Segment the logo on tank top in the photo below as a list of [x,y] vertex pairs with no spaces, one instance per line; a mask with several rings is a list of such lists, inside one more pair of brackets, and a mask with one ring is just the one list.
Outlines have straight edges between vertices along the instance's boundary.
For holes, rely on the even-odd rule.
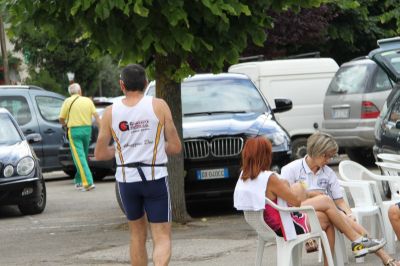
[[119,129],[124,132],[125,131],[129,130],[129,125],[127,121],[121,121],[119,124]]

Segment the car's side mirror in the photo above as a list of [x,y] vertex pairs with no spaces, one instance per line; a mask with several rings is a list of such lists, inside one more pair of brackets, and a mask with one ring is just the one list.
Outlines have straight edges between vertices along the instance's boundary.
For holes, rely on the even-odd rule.
[[26,140],[27,140],[29,144],[38,143],[36,142],[41,142],[42,140],[42,136],[38,133],[34,133],[30,134],[26,136]]
[[290,99],[284,98],[276,98],[274,99],[275,103],[275,107],[276,106],[273,110],[274,113],[284,112],[292,109],[292,101]]

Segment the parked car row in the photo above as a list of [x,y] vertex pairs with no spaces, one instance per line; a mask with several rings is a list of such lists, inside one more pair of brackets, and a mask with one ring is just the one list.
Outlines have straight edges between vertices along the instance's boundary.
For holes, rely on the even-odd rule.
[[[220,74],[199,74],[184,80],[181,85],[183,128],[183,146],[185,175],[185,191],[187,201],[198,201],[210,198],[230,198],[240,171],[240,155],[247,138],[258,135],[263,135],[270,139],[273,145],[273,156],[272,169],[279,172],[280,167],[292,160],[304,156],[307,136],[320,129],[333,135],[341,148],[345,150],[351,159],[366,164],[375,161],[373,155],[382,152],[399,153],[400,127],[400,90],[396,89],[400,80],[400,38],[379,41],[380,48],[371,52],[367,58],[358,58],[342,65],[337,71],[337,65],[332,59],[302,60],[283,60],[235,65],[230,68],[230,72],[241,72],[245,74],[224,73]],[[63,138],[63,131],[57,120],[64,96],[33,86],[2,86],[0,90],[0,106],[8,110],[0,113],[12,118],[10,123],[19,124],[15,129],[20,135],[19,143],[30,142],[34,151],[24,144],[31,152],[18,152],[32,159],[14,158],[13,162],[4,162],[0,165],[3,177],[0,182],[27,173],[20,170],[27,167],[36,173],[32,187],[18,186],[21,198],[8,201],[0,197],[0,202],[16,202],[23,213],[38,213],[44,209],[46,197],[45,186],[41,172],[61,169],[72,177],[75,173],[75,169],[67,140]],[[95,160],[93,154],[98,132],[94,125],[88,159],[94,178],[98,180],[115,173],[115,159],[106,162]],[[101,115],[105,107],[124,97],[96,101],[97,112]],[[326,69],[297,68],[293,66],[312,63],[317,65],[322,62],[326,62]],[[146,95],[155,95],[155,83],[150,83]],[[320,95],[318,102],[311,96]],[[296,110],[291,111],[293,104],[293,98]],[[6,186],[0,183],[0,191]],[[278,71],[278,65],[284,66]],[[291,70],[285,67],[292,65]],[[6,143],[9,147],[15,144]],[[25,197],[27,193],[33,197]]]

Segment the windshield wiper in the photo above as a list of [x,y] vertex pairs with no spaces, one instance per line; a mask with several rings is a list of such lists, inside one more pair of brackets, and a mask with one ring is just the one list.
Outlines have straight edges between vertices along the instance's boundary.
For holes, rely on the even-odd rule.
[[246,111],[241,110],[239,111],[218,111],[202,112],[197,112],[189,113],[185,113],[184,116],[190,116],[205,115],[222,114],[229,113],[233,114],[238,113],[246,113]]

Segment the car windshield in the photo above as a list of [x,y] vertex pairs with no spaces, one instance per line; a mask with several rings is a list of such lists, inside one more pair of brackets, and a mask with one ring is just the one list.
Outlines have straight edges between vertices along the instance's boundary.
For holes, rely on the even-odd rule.
[[332,80],[329,86],[327,91],[327,95],[340,94],[346,94],[363,93],[365,89],[365,85],[368,77],[369,65],[363,65],[359,64],[361,65],[356,65],[344,67],[340,68]]
[[[182,83],[181,93],[182,101],[182,112],[183,116],[208,115],[226,113],[247,113],[251,112],[260,113],[270,112],[269,108],[266,104],[259,92],[250,80],[242,79],[209,79],[207,80],[201,80],[187,81]],[[149,88],[148,95],[155,95],[154,86]]]
[[11,145],[21,141],[23,140],[14,124],[7,113],[0,113],[0,145]]

